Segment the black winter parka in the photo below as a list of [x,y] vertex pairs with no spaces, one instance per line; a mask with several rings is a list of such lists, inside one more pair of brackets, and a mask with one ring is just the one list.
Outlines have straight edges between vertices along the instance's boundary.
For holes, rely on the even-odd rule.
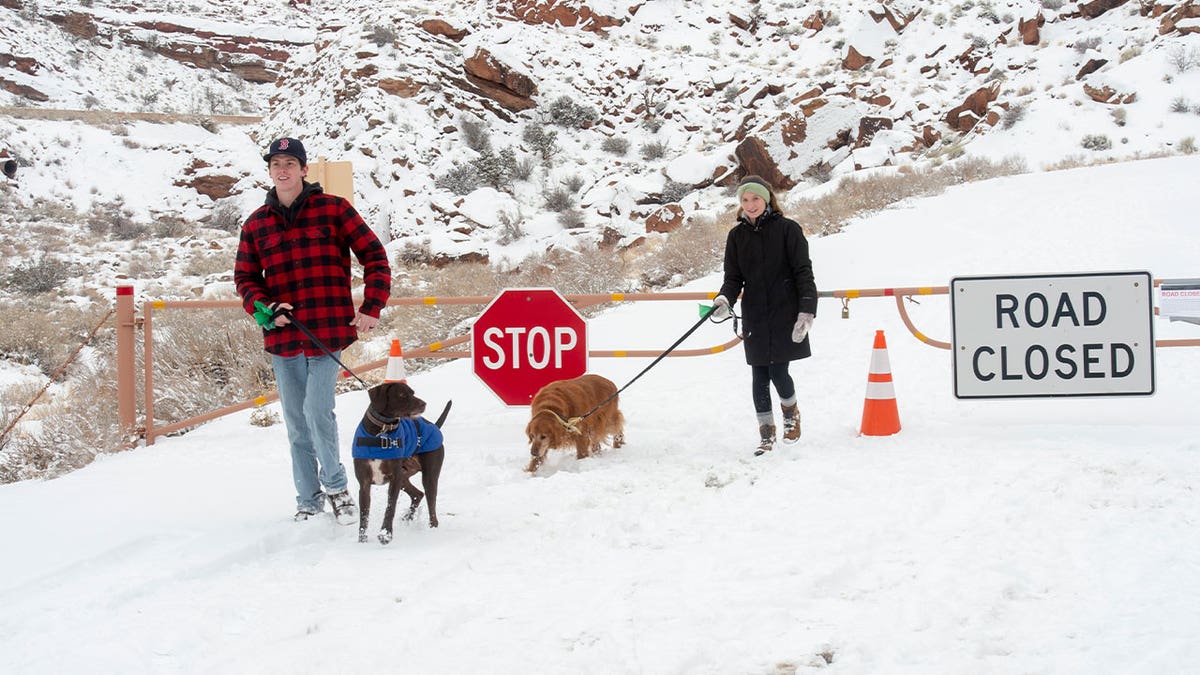
[[734,304],[741,292],[742,309],[741,313],[746,361],[750,365],[766,365],[806,358],[811,355],[809,338],[798,344],[792,341],[791,334],[799,312],[816,313],[818,296],[806,239],[801,228],[796,222],[768,209],[752,224],[743,215],[728,234],[724,258],[724,278],[720,293]]

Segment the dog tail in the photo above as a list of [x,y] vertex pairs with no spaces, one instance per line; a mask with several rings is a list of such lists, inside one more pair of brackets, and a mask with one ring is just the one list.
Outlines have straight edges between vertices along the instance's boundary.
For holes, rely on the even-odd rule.
[[452,400],[447,402],[447,403],[442,412],[435,423],[438,428],[441,428],[443,424],[447,417],[452,405]]

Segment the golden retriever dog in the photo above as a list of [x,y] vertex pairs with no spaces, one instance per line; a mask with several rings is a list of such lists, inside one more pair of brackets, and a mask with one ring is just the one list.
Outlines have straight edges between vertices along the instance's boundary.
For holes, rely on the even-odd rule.
[[[617,387],[609,380],[599,375],[587,374],[577,378],[553,382],[541,388],[531,401],[531,418],[525,430],[529,440],[531,459],[526,471],[535,472],[544,461],[548,450],[575,447],[577,459],[585,458],[599,451],[602,442],[611,434],[613,449],[624,445],[622,413],[618,410]],[[587,415],[581,421],[572,419]]]

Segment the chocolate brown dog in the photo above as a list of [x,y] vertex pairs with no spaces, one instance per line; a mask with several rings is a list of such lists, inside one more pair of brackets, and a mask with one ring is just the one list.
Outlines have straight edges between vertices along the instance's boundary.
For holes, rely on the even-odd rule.
[[[359,484],[360,529],[359,542],[366,542],[372,485],[387,483],[388,499],[378,540],[383,544],[389,543],[393,536],[393,523],[399,490],[404,490],[412,502],[404,520],[411,520],[423,496],[426,501],[431,527],[438,527],[436,508],[439,477],[445,454],[441,427],[453,403],[449,401],[435,424],[421,417],[427,406],[406,382],[388,382],[370,388],[368,392],[370,404],[356,431],[352,451],[355,475]],[[424,493],[414,487],[408,479],[419,471]]]

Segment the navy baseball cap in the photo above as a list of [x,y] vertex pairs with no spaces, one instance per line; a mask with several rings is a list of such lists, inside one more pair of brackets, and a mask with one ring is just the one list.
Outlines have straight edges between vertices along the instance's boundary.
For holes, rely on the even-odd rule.
[[307,166],[307,157],[305,149],[300,140],[293,138],[280,138],[271,143],[267,152],[263,157],[265,161],[270,162],[271,157],[275,155],[282,154],[290,155],[296,158],[302,166]]

